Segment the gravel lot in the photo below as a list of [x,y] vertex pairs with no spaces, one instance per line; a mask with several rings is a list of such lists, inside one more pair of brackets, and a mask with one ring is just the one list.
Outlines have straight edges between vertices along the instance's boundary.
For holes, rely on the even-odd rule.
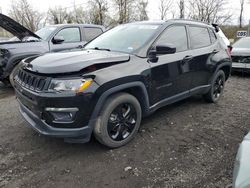
[[125,188],[143,187],[147,188],[156,187],[209,187],[226,187],[231,184],[233,163],[239,143],[250,128],[250,77],[232,76],[227,83],[224,95],[219,104],[206,104],[199,95],[161,109],[148,118],[144,119],[138,135],[131,143],[119,149],[109,150],[98,143],[94,139],[88,144],[68,144],[59,139],[48,138],[39,135],[27,126],[18,112],[18,105],[12,89],[0,86],[0,187],[17,187],[21,188],[38,187],[58,187],[62,188],[75,187],[85,187],[90,188],[94,187]]

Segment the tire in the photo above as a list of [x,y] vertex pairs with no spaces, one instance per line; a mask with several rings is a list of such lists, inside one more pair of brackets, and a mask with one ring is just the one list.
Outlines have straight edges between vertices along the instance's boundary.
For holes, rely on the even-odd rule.
[[3,83],[5,87],[12,87],[8,76],[6,79],[5,77],[2,81],[2,83]]
[[206,101],[210,103],[214,103],[218,102],[222,95],[224,90],[225,82],[225,74],[223,70],[219,70],[214,76],[212,80],[211,87],[209,91],[203,96]]
[[135,97],[129,94],[125,93],[119,93],[109,97],[106,101],[100,113],[94,128],[94,135],[97,140],[102,144],[110,148],[117,148],[122,146],[126,144],[132,140],[135,136],[138,131],[141,121],[142,115],[140,103],[138,101]]

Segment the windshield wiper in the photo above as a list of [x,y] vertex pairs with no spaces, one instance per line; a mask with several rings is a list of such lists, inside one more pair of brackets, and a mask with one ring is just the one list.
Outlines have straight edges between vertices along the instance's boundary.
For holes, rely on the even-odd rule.
[[109,51],[111,51],[111,50],[107,48],[102,48],[96,47],[92,49],[98,50]]

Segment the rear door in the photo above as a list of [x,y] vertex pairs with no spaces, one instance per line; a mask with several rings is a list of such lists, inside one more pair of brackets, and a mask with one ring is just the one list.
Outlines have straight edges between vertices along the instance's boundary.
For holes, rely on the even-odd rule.
[[200,88],[205,87],[209,84],[209,81],[212,75],[211,67],[213,67],[216,63],[216,59],[213,59],[214,55],[219,52],[220,48],[215,34],[213,30],[209,28],[200,26],[192,26],[192,25],[188,27],[190,42],[192,60],[190,62],[190,67],[194,70],[193,75],[191,86],[191,88],[198,91]]
[[176,47],[176,53],[173,54],[161,55],[158,56],[158,62],[154,63],[151,63],[151,74],[152,78],[154,102],[157,102],[161,100],[179,95],[186,93],[187,95],[189,92],[191,81],[192,75],[191,77],[191,72],[188,61],[189,63],[190,52],[188,48],[188,43],[186,27],[185,25],[171,25],[163,32],[154,45],[154,46],[159,45],[166,45],[171,44]]
[[83,29],[84,37],[84,41],[87,42],[91,41],[92,40],[103,33],[103,30],[101,28],[95,27],[84,27]]
[[69,27],[63,28],[56,33],[55,36],[58,36],[63,37],[64,41],[62,43],[58,44],[53,43],[53,39],[51,39],[50,44],[50,51],[60,51],[69,49],[82,48],[82,47],[84,43],[82,40],[81,32],[80,27],[76,27],[78,26],[74,27]]

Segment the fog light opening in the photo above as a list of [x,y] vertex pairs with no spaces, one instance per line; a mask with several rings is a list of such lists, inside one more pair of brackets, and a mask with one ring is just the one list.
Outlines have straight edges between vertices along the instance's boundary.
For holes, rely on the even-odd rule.
[[74,121],[76,114],[78,110],[78,108],[47,108],[44,110],[48,112],[52,115],[53,119],[53,122],[56,123],[72,123]]

